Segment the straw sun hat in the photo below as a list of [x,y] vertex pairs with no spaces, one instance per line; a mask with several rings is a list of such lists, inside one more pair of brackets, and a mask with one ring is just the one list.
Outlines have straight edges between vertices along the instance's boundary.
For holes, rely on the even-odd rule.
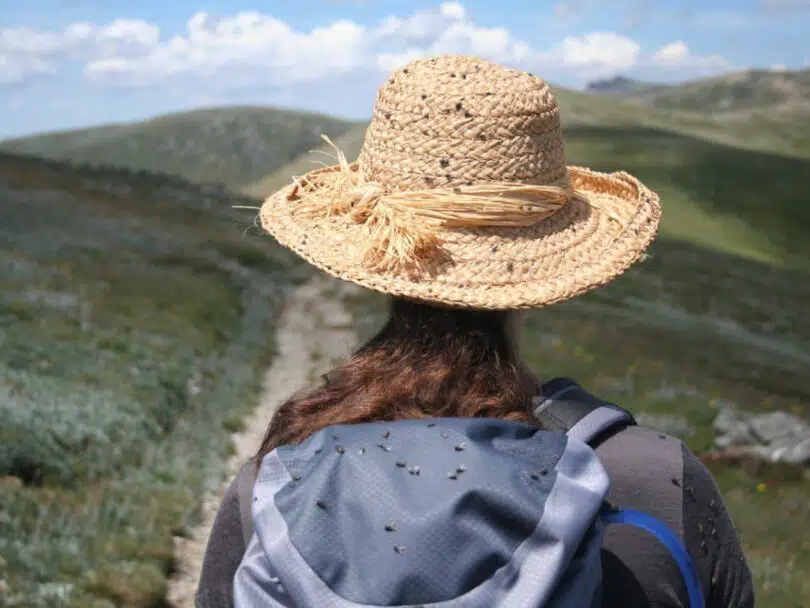
[[336,166],[315,169],[269,197],[260,209],[262,227],[279,241],[317,267],[338,278],[397,297],[451,307],[506,310],[539,307],[568,299],[612,280],[639,259],[655,237],[661,214],[658,196],[626,172],[606,174],[566,165],[558,105],[550,89],[541,78],[472,57],[444,56],[413,62],[395,72],[380,90],[358,161],[350,164],[338,150]]

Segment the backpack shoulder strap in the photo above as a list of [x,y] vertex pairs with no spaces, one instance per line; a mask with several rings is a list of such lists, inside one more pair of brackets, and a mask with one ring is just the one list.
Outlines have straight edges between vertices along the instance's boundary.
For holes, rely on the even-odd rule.
[[[562,432],[594,447],[607,431],[623,426],[635,425],[636,421],[630,413],[617,405],[604,401],[589,393],[570,378],[556,378],[542,385],[540,395],[535,399],[533,413],[536,419],[547,429]],[[629,509],[615,509],[606,505],[602,513],[602,520],[606,523],[629,524],[647,531],[656,537],[672,555],[684,579],[689,599],[689,608],[704,608],[705,602],[698,573],[691,557],[683,543],[664,523],[645,513]]]
[[690,608],[705,608],[705,600],[700,577],[694,561],[682,541],[666,524],[646,513],[630,509],[620,509],[604,508],[601,517],[606,523],[623,524],[628,524],[649,532],[661,542],[671,554],[681,572],[686,587]]
[[250,542],[253,532],[252,509],[252,504],[253,490],[257,474],[255,463],[249,462],[241,468],[237,475],[236,482],[236,488],[240,519],[245,547],[246,549]]
[[635,419],[627,410],[592,395],[570,378],[559,377],[542,384],[540,396],[536,397],[533,406],[533,415],[546,429],[564,433],[592,446],[608,431],[620,426],[636,425]]

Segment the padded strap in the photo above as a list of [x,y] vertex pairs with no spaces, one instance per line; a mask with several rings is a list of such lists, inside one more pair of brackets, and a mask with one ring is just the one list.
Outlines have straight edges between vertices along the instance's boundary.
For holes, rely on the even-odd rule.
[[253,532],[252,512],[253,492],[257,471],[254,463],[250,462],[241,468],[237,476],[236,483],[237,496],[241,523],[245,547],[249,545]]
[[563,432],[585,443],[592,444],[607,431],[618,426],[635,425],[635,420],[630,413],[614,404],[604,401],[589,393],[570,378],[556,378],[541,386],[541,394],[535,401],[533,408],[534,417],[548,430]]
[[605,405],[597,408],[588,413],[568,430],[567,435],[585,443],[590,444],[608,430],[621,425],[624,426],[635,424],[634,418],[627,411],[612,405]]
[[688,594],[690,608],[705,608],[705,601],[699,574],[691,556],[677,535],[673,533],[667,525],[648,514],[630,509],[620,509],[616,510],[604,510],[601,516],[606,523],[620,523],[632,525],[653,534],[669,551],[681,571]]

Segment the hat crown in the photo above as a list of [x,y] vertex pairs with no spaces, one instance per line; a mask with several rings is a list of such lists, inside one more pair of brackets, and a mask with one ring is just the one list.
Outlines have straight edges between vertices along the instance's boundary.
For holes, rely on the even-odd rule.
[[419,190],[495,182],[535,184],[553,184],[566,177],[566,165],[559,110],[555,97],[546,82],[535,76],[469,56],[442,56],[431,59],[414,61],[393,73],[385,85],[379,89],[373,115],[358,160],[358,168],[366,180],[380,184],[390,191]]

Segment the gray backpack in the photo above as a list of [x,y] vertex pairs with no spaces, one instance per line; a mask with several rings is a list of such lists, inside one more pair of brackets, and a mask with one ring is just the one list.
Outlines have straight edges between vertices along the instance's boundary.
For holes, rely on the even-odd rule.
[[326,427],[301,444],[279,447],[263,459],[251,494],[247,548],[234,579],[234,603],[237,608],[298,607],[311,608],[433,607],[437,608],[522,607],[597,607],[601,605],[601,544],[606,523],[634,524],[655,535],[671,552],[683,574],[692,608],[703,608],[704,602],[696,569],[680,539],[658,520],[639,512],[613,509],[604,502],[609,488],[609,477],[591,446],[605,433],[635,422],[629,412],[599,400],[568,379],[558,379],[546,384],[534,410],[544,429],[520,423],[485,418],[440,418]]

